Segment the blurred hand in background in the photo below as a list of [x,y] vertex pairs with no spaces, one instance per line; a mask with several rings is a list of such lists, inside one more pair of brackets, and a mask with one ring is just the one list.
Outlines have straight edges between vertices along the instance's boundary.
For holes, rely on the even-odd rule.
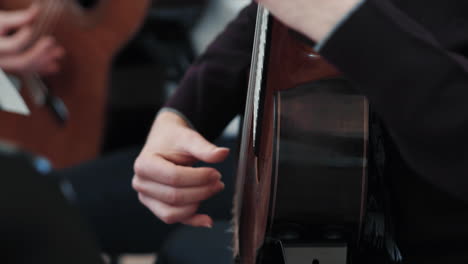
[[40,13],[40,5],[33,4],[28,8],[23,10],[7,11],[0,11],[0,68],[8,72],[15,73],[38,73],[42,75],[47,75],[55,73],[60,70],[59,60],[64,56],[65,52],[63,48],[55,40],[52,36],[40,36],[37,40],[34,30],[34,24]]

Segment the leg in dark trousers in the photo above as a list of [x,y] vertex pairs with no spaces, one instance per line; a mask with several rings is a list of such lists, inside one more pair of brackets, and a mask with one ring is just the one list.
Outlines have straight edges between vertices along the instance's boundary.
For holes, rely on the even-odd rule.
[[85,226],[76,209],[72,208],[60,191],[58,183],[41,175],[34,167],[31,161],[25,155],[3,149],[0,145],[0,166],[1,170],[0,199],[0,258],[2,263],[12,263],[61,264],[66,263],[75,264],[87,263],[92,264],[103,264],[99,249],[92,234]]
[[[54,172],[54,176],[65,180],[71,184],[72,194],[68,196],[79,208],[97,235],[100,246],[108,254],[135,253],[149,253],[158,251],[168,235],[181,225],[167,225],[154,216],[150,211],[139,202],[137,194],[131,187],[131,182],[133,175],[133,164],[140,150],[139,148],[132,148],[71,168]],[[226,184],[225,190],[201,205],[200,211],[211,215],[215,220],[224,219],[229,219],[231,211],[235,168],[233,154],[224,163],[212,165],[223,173],[223,180]],[[223,146],[231,147],[235,146],[235,140],[215,142]],[[197,166],[207,166],[205,163]]]
[[133,163],[139,152],[139,148],[132,148],[109,155],[99,159],[88,162],[76,167],[54,172],[55,176],[68,181],[71,191],[67,196],[75,203],[94,231],[102,250],[110,254],[133,253],[151,253],[157,250],[167,235],[174,229],[177,225],[167,225],[158,219],[139,202],[136,192],[131,188],[131,182],[133,175]]
[[231,222],[229,221],[215,221],[214,225],[212,229],[190,227],[186,226],[179,228],[178,230],[171,234],[158,254],[157,264],[233,264],[233,254],[231,250],[232,240],[232,233],[230,232]]

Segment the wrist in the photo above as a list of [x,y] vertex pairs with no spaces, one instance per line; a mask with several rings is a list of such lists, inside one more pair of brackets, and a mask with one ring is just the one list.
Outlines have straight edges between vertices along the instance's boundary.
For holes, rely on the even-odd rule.
[[307,19],[308,23],[301,29],[305,35],[312,39],[316,42],[320,42],[326,39],[354,10],[364,0],[347,0],[333,1],[327,0],[325,1],[320,1],[321,5],[314,9],[310,15],[310,17],[314,19]]
[[165,111],[163,107],[158,113],[153,123],[146,142],[145,146],[151,146],[163,139],[163,141],[169,136],[179,129],[186,129],[186,128],[190,129],[190,125],[180,116],[178,114],[171,111]]
[[155,123],[172,124],[176,124],[181,125],[187,127],[191,127],[190,123],[182,116],[178,113],[177,112],[165,109],[162,109],[158,114],[156,118]]

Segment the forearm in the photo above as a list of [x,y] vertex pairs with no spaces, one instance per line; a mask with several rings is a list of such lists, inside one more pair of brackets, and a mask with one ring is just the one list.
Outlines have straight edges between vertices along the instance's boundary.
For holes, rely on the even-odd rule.
[[[368,1],[353,14],[327,41],[319,52],[337,67],[350,79],[356,83],[361,90],[369,99],[374,109],[383,120],[403,157],[416,172],[432,183],[468,202],[468,181],[464,177],[468,172],[468,168],[465,164],[465,159],[468,155],[468,141],[465,137],[468,133],[468,113],[465,106],[468,99],[468,62],[462,54],[452,53],[438,42],[433,34],[388,2],[382,1]],[[467,43],[459,42],[460,48]]]
[[277,4],[278,0],[256,0],[261,4],[271,11],[276,17],[284,23],[293,27],[297,30],[318,43],[323,41],[351,14],[362,4],[364,0],[296,0]]
[[245,9],[241,13],[208,48],[206,52],[199,58],[189,70],[174,95],[168,102],[166,106],[177,110],[187,118],[196,130],[200,132],[209,139],[216,137],[233,117],[242,111],[247,88],[248,67],[250,63],[255,25],[256,9],[254,4]]

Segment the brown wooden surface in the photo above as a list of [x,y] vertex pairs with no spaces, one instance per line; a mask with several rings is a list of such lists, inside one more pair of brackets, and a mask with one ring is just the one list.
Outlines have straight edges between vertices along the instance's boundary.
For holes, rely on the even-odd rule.
[[319,80],[340,76],[341,74],[338,70],[315,52],[310,44],[299,39],[296,34],[279,22],[274,22],[272,30],[273,39],[270,54],[268,89],[276,91],[293,88],[301,84],[307,83]]
[[[20,116],[12,113],[0,112],[0,139],[12,142],[31,152],[42,155],[50,159],[55,167],[66,167],[94,157],[98,154],[103,130],[105,105],[110,66],[114,55],[138,28],[144,18],[149,0],[101,0],[95,8],[88,10],[83,9],[74,1],[50,0],[41,0],[42,6],[47,5],[50,1],[64,3],[57,12],[61,13],[55,24],[52,34],[66,50],[66,55],[61,65],[62,69],[60,73],[44,79],[52,93],[64,101],[69,111],[69,120],[64,126],[60,125],[47,108],[34,106],[26,89],[22,89],[22,93],[25,97],[32,113],[30,116]],[[0,9],[7,10],[24,8],[34,1],[28,0],[0,0]]]

